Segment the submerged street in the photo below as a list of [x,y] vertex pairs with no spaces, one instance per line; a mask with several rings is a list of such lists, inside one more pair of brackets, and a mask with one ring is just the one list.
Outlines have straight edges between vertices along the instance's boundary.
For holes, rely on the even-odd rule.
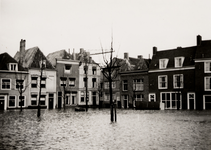
[[117,122],[111,123],[110,120],[110,109],[89,109],[88,112],[77,112],[72,108],[67,108],[66,110],[60,109],[62,110],[41,110],[41,114],[40,118],[37,118],[37,110],[33,109],[24,109],[22,113],[18,110],[14,110],[0,111],[0,149],[93,149],[141,149],[183,149],[187,150],[200,149],[211,149],[211,111],[196,111],[158,110],[145,110],[117,109]]

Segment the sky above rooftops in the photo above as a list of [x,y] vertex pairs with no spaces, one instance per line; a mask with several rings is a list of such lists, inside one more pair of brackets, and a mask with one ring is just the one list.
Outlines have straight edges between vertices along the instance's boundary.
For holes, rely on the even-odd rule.
[[[101,52],[101,48],[106,49],[110,49],[111,45],[111,38],[113,35],[113,46],[115,51],[114,55],[123,58],[125,52],[129,52],[129,57],[137,57],[137,55],[143,55],[144,59],[152,56],[152,47],[155,46],[160,50],[172,49],[179,46],[183,47],[196,46],[196,36],[201,35],[203,40],[207,40],[211,39],[211,22],[210,18],[211,12],[211,1],[207,0],[179,0],[175,1],[163,0],[44,0],[0,0],[0,53],[7,52],[13,57],[19,49],[21,39],[26,39],[26,49],[36,46],[47,56],[50,53],[64,49],[68,52],[68,48],[72,54],[73,48],[77,54],[80,48],[83,48],[91,53]],[[92,56],[96,62],[102,63],[102,55]]]

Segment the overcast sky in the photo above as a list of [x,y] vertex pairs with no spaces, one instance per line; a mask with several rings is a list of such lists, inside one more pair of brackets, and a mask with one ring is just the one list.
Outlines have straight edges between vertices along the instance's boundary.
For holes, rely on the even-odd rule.
[[[45,55],[63,49],[70,50],[71,54],[73,49],[79,53],[79,48],[83,48],[91,53],[100,52],[101,46],[105,49],[110,49],[111,41],[113,35],[113,46],[118,57],[123,58],[123,53],[128,52],[130,57],[137,57],[137,55],[142,55],[147,58],[152,56],[152,47],[155,46],[160,50],[172,49],[179,46],[184,47],[192,46],[196,45],[196,36],[201,35],[203,40],[207,40],[211,39],[211,0],[0,0],[0,53],[7,52],[13,57],[19,49],[20,39],[26,39],[26,49],[36,46],[38,46]],[[103,56],[100,55],[94,59],[99,63]]]

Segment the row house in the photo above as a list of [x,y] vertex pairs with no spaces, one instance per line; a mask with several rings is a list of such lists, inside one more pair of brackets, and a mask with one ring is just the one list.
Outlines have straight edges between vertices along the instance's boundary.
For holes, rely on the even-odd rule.
[[153,47],[153,55],[152,60],[150,64],[149,71],[149,100],[160,102],[160,107],[164,109],[206,109],[210,108],[211,99],[210,76],[210,71],[211,54],[210,56],[211,41],[202,41],[201,36],[197,36],[197,44],[196,46],[181,48],[183,47],[179,47],[175,49],[157,51],[157,47]]
[[[81,48],[80,53],[76,53],[70,54],[70,52],[68,53],[64,50],[59,51],[49,54],[47,57],[52,63],[55,67],[57,71],[57,92],[58,90],[57,96],[58,108],[59,108],[63,107],[62,103],[63,104],[71,106],[79,105],[82,106],[86,105],[86,98],[87,96],[88,105],[91,106],[95,106],[99,105],[99,93],[98,88],[100,81],[100,69],[97,63],[94,62],[89,55],[89,53],[85,51],[85,50]],[[86,88],[86,84],[87,86],[87,91]]]
[[[120,108],[135,108],[139,109],[145,105],[143,103],[148,101],[148,75],[149,59],[143,59],[141,55],[136,58],[129,57],[129,53],[124,53],[124,59],[116,58],[113,59],[113,62],[116,62],[116,65],[120,67],[115,69],[118,71],[114,73],[118,73],[116,77],[112,81],[112,94],[113,100],[117,100],[117,106]],[[104,77],[103,78],[103,92],[102,96],[103,102],[102,102],[104,107],[109,107],[110,103],[110,99],[109,84],[108,80]]]
[[24,108],[28,106],[28,102],[27,100],[29,97],[29,89],[27,88],[28,84],[28,71],[21,66],[18,62],[7,53],[4,53],[0,54],[0,101],[0,110],[6,110],[12,108]]
[[[14,59],[19,62],[20,61],[23,67],[27,69],[28,71],[28,81],[27,83],[29,92],[27,100],[27,107],[31,108],[35,108],[38,106],[39,94],[40,92],[40,104],[42,108],[49,108],[47,109],[55,108],[56,104],[56,71],[52,65],[39,48],[37,47],[30,48],[26,50],[25,47],[26,41],[21,39],[20,44],[20,51],[19,51],[15,54]],[[41,94],[40,91],[40,87],[41,89]]]
[[148,95],[149,91],[148,80],[148,71],[150,59],[145,59],[140,55],[136,58],[129,57],[129,53],[124,53],[124,59],[121,63],[120,71],[119,73],[121,81],[120,91],[121,97],[122,108],[130,108],[143,109],[147,109],[150,107],[148,103]]

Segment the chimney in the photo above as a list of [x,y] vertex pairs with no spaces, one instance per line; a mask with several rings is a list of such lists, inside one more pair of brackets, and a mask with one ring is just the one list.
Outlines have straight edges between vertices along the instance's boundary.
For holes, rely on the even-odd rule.
[[197,46],[200,46],[201,45],[202,37],[199,35],[197,35]]
[[22,56],[25,52],[25,40],[21,39],[20,44],[20,53]]
[[124,53],[124,59],[129,60],[129,54],[128,53]]
[[73,54],[72,52],[73,58],[73,60],[76,60],[76,56],[74,48],[73,50]]
[[157,51],[157,47],[153,47],[153,55],[156,55]]
[[142,55],[138,55],[138,58],[141,59],[144,57]]
[[80,48],[80,53],[84,53],[84,49],[82,48]]

